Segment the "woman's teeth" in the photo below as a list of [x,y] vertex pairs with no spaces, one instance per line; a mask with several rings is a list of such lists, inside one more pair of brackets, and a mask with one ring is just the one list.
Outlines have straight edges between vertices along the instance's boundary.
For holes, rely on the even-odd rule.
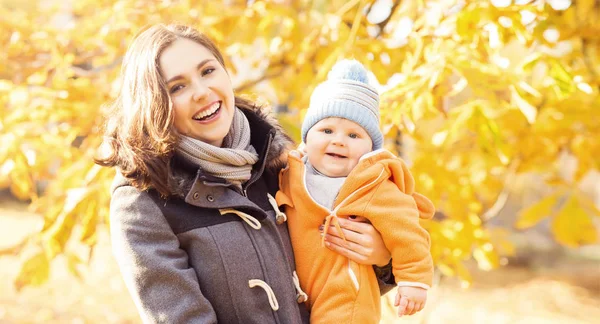
[[202,120],[207,118],[208,117],[209,117],[218,111],[221,106],[221,102],[215,102],[210,108],[203,111],[194,116],[193,117],[194,120]]

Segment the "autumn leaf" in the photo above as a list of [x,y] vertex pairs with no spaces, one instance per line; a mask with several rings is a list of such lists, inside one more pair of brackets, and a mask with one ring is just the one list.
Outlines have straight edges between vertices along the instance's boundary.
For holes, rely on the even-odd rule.
[[574,195],[572,195],[553,219],[551,229],[557,241],[567,246],[576,247],[586,244],[593,244],[598,243],[598,234],[593,225],[591,217],[581,206],[578,198]]
[[43,250],[37,252],[25,260],[22,265],[19,273],[14,281],[15,289],[20,290],[26,286],[38,286],[46,282],[49,276],[50,261],[47,257]]
[[511,96],[512,102],[523,114],[529,123],[532,124],[535,122],[537,115],[537,108],[532,105],[524,99],[523,99],[514,86],[510,87],[511,92]]
[[526,208],[522,210],[518,213],[518,219],[514,226],[518,229],[526,229],[534,226],[542,220],[551,216],[554,210],[554,207],[558,204],[559,200],[563,195],[559,192],[548,196]]
[[494,249],[492,244],[488,243],[483,244],[483,245],[475,247],[473,253],[474,258],[477,262],[480,269],[487,271],[497,268],[500,264],[498,255]]

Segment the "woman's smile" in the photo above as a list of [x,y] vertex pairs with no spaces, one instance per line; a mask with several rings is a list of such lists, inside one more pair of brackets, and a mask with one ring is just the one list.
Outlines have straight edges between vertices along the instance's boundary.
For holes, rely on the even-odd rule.
[[207,109],[203,109],[197,113],[191,118],[197,122],[203,124],[208,124],[218,119],[220,115],[222,102],[218,101],[210,105]]

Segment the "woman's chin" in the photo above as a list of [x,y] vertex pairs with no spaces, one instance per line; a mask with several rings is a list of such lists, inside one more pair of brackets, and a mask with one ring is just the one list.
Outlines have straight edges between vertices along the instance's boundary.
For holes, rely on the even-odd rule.
[[214,146],[221,147],[224,139],[229,131],[229,126],[227,129],[223,128],[219,129],[213,129],[209,130],[205,129],[198,129],[192,134],[187,135],[205,143],[209,144]]
[[221,146],[221,144],[228,133],[231,127],[232,119],[227,120],[225,114],[221,114],[218,119],[214,122],[207,124],[196,124],[194,132],[193,137],[199,140],[214,146]]

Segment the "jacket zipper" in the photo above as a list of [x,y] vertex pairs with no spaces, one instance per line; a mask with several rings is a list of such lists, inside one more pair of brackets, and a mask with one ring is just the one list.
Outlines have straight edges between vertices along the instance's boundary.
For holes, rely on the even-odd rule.
[[[264,162],[262,168],[262,172],[258,172],[261,174],[256,174],[243,185],[241,189],[235,188],[237,192],[243,196],[243,197],[247,198],[247,191],[248,187],[252,184],[261,176],[264,171]],[[268,138],[266,151],[268,156],[268,154],[273,137],[273,133],[270,133]]]
[[[264,165],[261,168],[262,170],[256,174],[250,179],[242,186],[241,194],[245,197],[247,197],[247,190],[249,187],[251,185],[261,176],[264,171],[265,165],[268,161],[262,164]],[[266,159],[268,155],[272,141],[273,137],[273,133],[269,133],[269,137],[267,142],[266,153],[264,159]]]

